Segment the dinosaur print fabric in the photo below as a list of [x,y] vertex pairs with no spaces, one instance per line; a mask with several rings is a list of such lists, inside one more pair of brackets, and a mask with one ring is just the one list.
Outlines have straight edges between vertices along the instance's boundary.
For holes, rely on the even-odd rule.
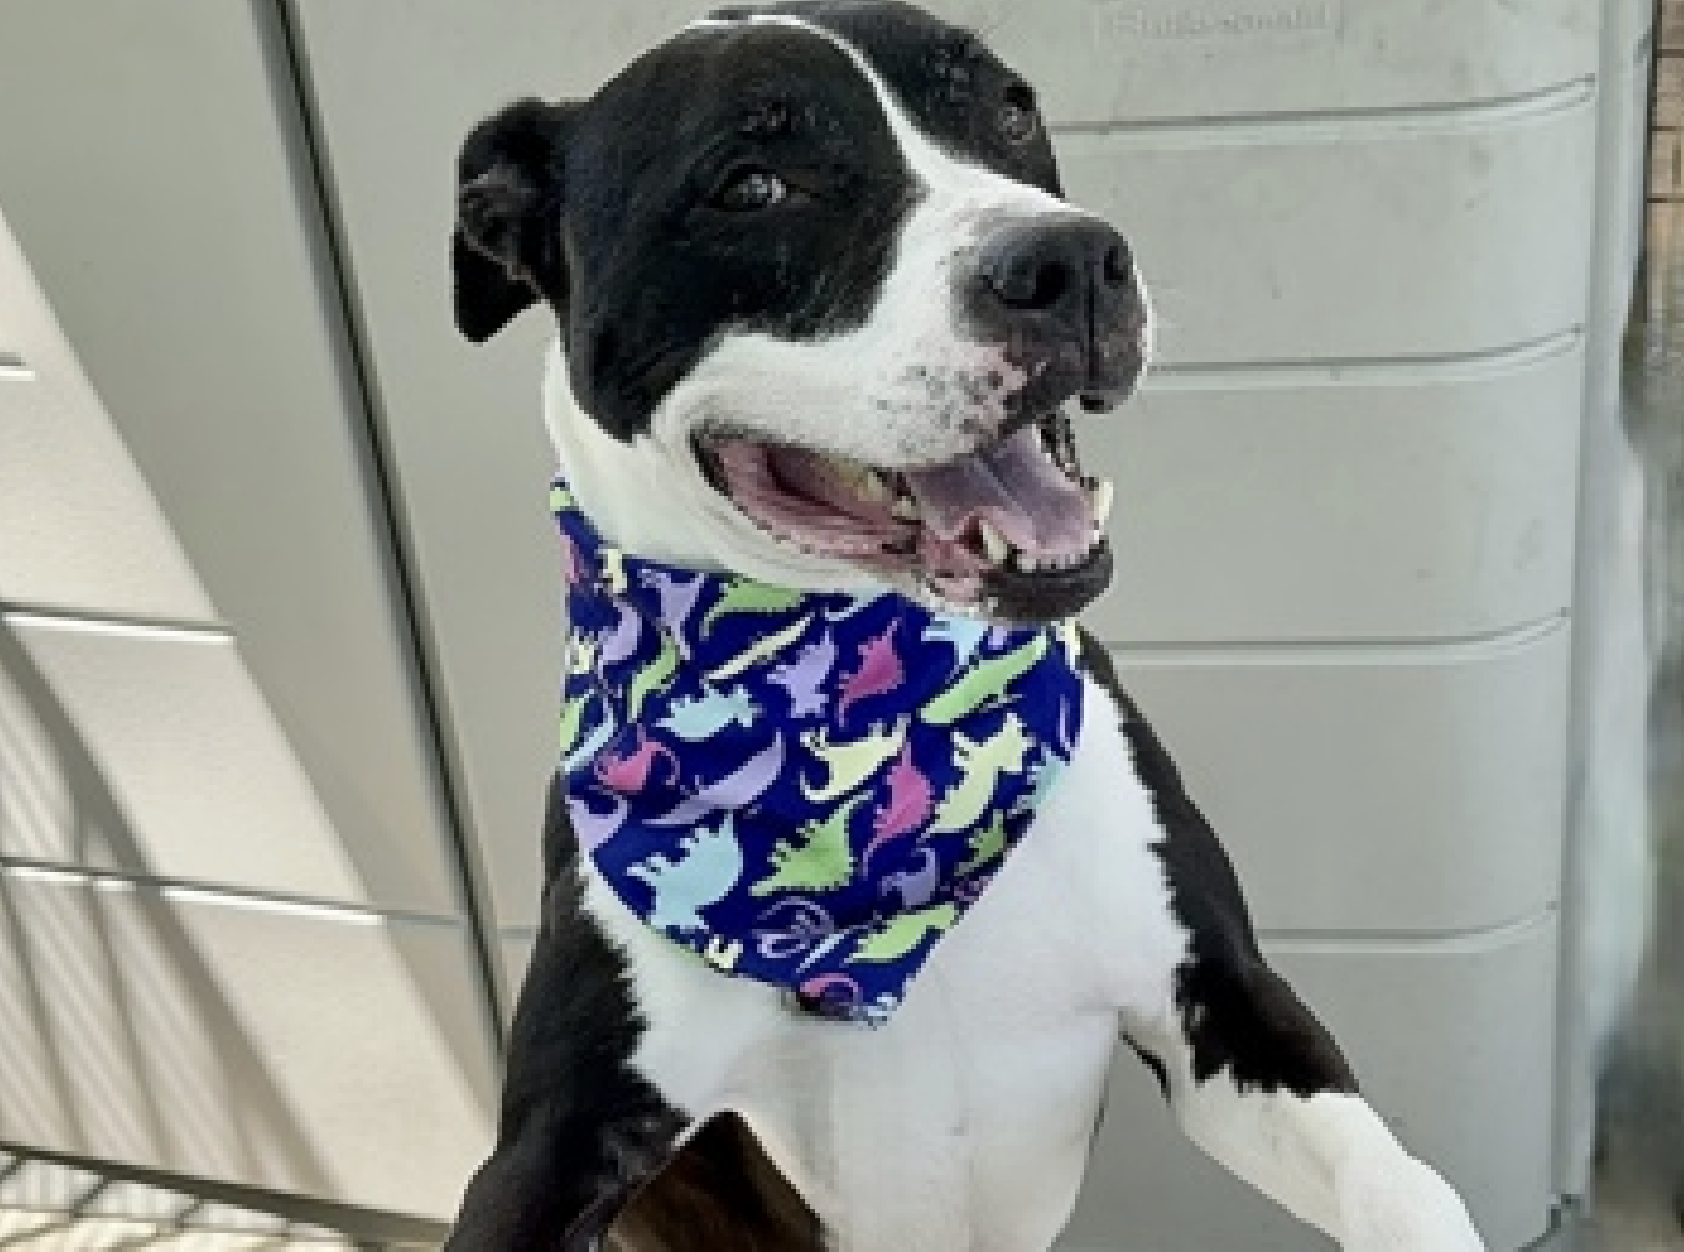
[[895,1010],[925,959],[982,893],[1026,830],[1080,732],[1081,686],[1070,629],[1005,628],[929,611],[898,595],[815,594],[643,560],[606,546],[558,480],[550,499],[561,531],[570,633],[561,722],[561,759],[573,827],[602,877],[638,918],[722,972],[754,979],[794,993],[808,1010],[834,1017],[878,1023]]

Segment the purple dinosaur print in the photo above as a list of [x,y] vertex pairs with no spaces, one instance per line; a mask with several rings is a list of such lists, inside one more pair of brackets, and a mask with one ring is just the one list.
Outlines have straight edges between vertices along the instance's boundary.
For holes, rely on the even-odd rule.
[[790,699],[790,716],[798,719],[818,716],[824,713],[828,698],[821,686],[830,675],[837,659],[837,649],[833,636],[827,630],[821,640],[804,647],[794,662],[777,666],[769,673],[769,682],[784,687]]
[[779,733],[768,748],[764,749],[739,769],[725,778],[703,786],[693,795],[683,800],[666,814],[648,819],[648,825],[659,827],[691,825],[716,810],[739,810],[746,807],[773,785],[783,768],[785,755],[784,738]]
[[573,830],[582,848],[587,854],[593,852],[617,832],[628,816],[630,807],[625,799],[616,796],[614,810],[606,815],[596,813],[586,804],[583,796],[570,794],[567,799],[568,813]]
[[887,775],[889,799],[878,811],[873,822],[873,834],[862,853],[862,864],[868,864],[874,852],[887,843],[917,833],[925,826],[934,808],[934,790],[928,778],[916,768],[911,759],[911,745],[907,742]]
[[684,639],[683,624],[698,603],[706,582],[705,576],[698,573],[687,581],[681,581],[661,570],[643,569],[639,576],[643,585],[655,590],[660,602],[660,618],[669,635],[676,641]]
[[673,752],[663,744],[650,739],[643,727],[637,727],[638,746],[633,752],[621,754],[609,749],[598,755],[593,770],[605,787],[622,794],[632,794],[642,791],[647,785],[657,759],[664,759],[672,769],[675,779],[679,772],[679,763]]
[[754,932],[757,949],[764,958],[781,959],[792,957],[812,949],[838,933],[836,923],[827,910],[811,900],[797,897],[777,902],[758,916]]
[[642,618],[628,606],[616,603],[616,608],[619,618],[613,630],[601,640],[599,652],[599,664],[603,666],[620,664],[630,658],[636,650],[642,634]]
[[1058,725],[1058,746],[1066,759],[1073,755],[1077,728],[1077,719],[1080,709],[1078,701],[1071,701],[1062,708]]
[[920,846],[918,850],[922,863],[919,869],[903,871],[884,876],[880,885],[880,895],[892,890],[900,896],[902,909],[910,911],[923,908],[933,900],[940,883],[940,859],[929,846]]
[[843,692],[838,704],[838,722],[845,722],[850,707],[857,701],[894,690],[904,682],[905,674],[901,660],[894,647],[893,637],[900,623],[895,619],[883,633],[868,640],[860,646],[859,667],[844,680]]

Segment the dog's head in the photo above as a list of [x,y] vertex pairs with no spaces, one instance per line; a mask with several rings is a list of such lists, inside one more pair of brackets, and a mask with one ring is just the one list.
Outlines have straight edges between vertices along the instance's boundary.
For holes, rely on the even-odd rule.
[[484,340],[530,303],[546,302],[561,327],[547,395],[547,420],[575,494],[609,541],[649,557],[718,568],[814,590],[887,586],[941,606],[1017,621],[1063,617],[1086,605],[1109,581],[1111,558],[1101,529],[1111,487],[1082,476],[1066,407],[1104,412],[1130,392],[1143,368],[1149,330],[1145,298],[1126,242],[1112,227],[1066,203],[1033,90],[969,34],[899,2],[820,2],[721,10],[639,59],[586,102],[516,102],[475,128],[461,151],[455,262],[456,321],[469,339]]

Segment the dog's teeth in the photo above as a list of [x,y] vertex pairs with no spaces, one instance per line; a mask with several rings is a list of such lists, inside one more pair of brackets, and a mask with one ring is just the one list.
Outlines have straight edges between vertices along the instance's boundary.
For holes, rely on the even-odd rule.
[[1014,555],[1014,562],[1018,570],[1024,573],[1034,573],[1038,567],[1038,561],[1026,552],[1019,550]]
[[840,483],[859,495],[866,494],[866,478],[871,475],[871,471],[858,463],[844,458],[832,457],[829,461],[831,471]]
[[1051,555],[1041,559],[1038,567],[1045,570],[1064,571],[1075,568],[1088,558],[1086,552],[1071,553]]
[[858,486],[859,493],[865,500],[877,503],[884,503],[890,500],[890,490],[880,474],[868,469],[863,471]]
[[979,520],[978,527],[984,550],[990,562],[997,565],[1004,563],[1011,550],[1010,544],[995,526],[987,520]]
[[900,496],[891,504],[891,515],[900,521],[913,522],[921,521],[921,508],[916,499],[910,496]]
[[1102,529],[1107,523],[1114,503],[1114,483],[1108,479],[1099,479],[1089,493],[1090,512],[1097,526]]

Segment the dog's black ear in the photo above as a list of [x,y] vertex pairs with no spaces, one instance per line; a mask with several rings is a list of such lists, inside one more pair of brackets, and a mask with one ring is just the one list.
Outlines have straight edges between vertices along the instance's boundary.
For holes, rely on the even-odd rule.
[[483,342],[536,300],[547,299],[560,311],[566,300],[567,278],[559,234],[564,195],[562,176],[564,150],[579,105],[571,102],[552,104],[529,98],[509,105],[477,126],[465,140],[458,161],[457,221],[452,241],[455,320],[460,331],[473,342]]

